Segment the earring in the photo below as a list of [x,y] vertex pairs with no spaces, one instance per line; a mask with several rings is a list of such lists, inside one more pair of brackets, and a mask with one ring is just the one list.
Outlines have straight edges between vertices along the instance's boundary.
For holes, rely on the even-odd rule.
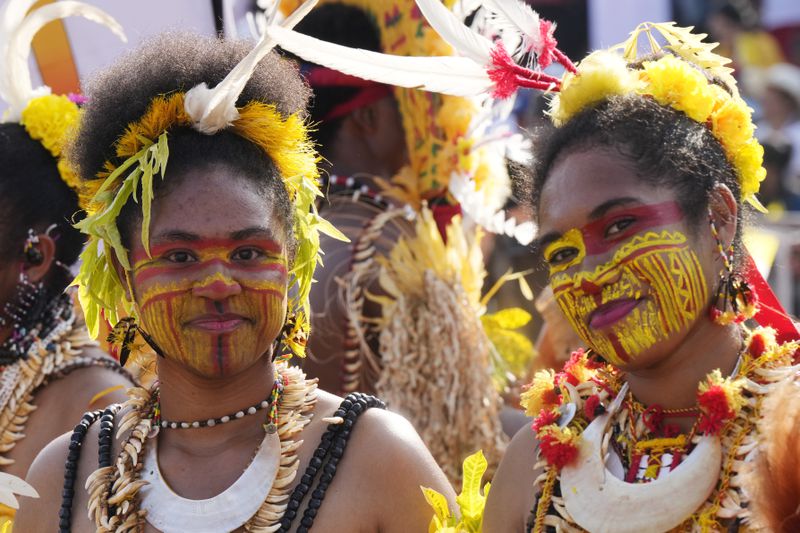
[[[275,361],[284,361],[291,358],[292,353],[299,354],[304,354],[308,338],[308,334],[302,326],[301,315],[294,313],[288,313],[285,323],[278,337],[275,342],[274,353],[279,353],[279,355],[274,356]],[[287,348],[288,352],[284,354],[280,354],[281,346]]]
[[27,337],[35,337],[44,326],[38,322],[48,302],[45,286],[42,282],[33,284],[24,272],[20,274],[14,297],[2,307],[3,314],[0,318],[0,326],[6,326],[11,324],[14,328],[0,350],[0,364],[4,365],[23,356],[26,352],[32,341],[26,341]]
[[23,250],[25,258],[26,264],[32,266],[36,266],[41,265],[44,260],[41,250],[39,250],[38,245],[40,242],[38,235],[33,229],[28,229],[28,235]]
[[709,209],[709,220],[711,231],[722,259],[724,269],[720,274],[718,286],[711,306],[709,310],[709,318],[715,323],[722,326],[734,323],[740,323],[755,315],[757,300],[750,286],[733,268],[734,248],[732,243],[726,252],[723,246],[712,214]]
[[108,334],[107,341],[111,347],[112,352],[116,352],[121,366],[124,366],[128,359],[132,350],[134,349],[135,336],[138,328],[134,317],[127,317],[119,320]]
[[107,337],[107,341],[115,355],[117,355],[121,366],[125,365],[131,354],[131,353],[141,351],[142,345],[136,343],[136,335],[139,334],[144,342],[149,345],[158,356],[164,357],[163,353],[150,336],[139,327],[134,317],[127,317],[121,319],[115,324]]

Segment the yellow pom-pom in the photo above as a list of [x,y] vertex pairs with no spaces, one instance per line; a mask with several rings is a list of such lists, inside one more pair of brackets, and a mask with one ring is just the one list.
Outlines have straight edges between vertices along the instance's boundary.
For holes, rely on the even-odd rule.
[[520,401],[525,410],[527,416],[537,416],[543,407],[553,403],[555,383],[555,374],[553,370],[548,369],[537,371],[529,388],[521,394]]
[[605,51],[597,51],[586,57],[578,66],[578,75],[566,73],[562,81],[559,95],[551,101],[550,114],[554,123],[559,126],[583,109],[611,96],[633,92],[639,85],[638,76],[629,70],[623,58],[613,52]]

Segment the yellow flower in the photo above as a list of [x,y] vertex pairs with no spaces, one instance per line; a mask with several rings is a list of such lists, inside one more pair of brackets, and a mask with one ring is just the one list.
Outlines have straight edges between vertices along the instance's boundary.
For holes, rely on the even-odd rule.
[[733,162],[739,174],[741,193],[743,200],[752,201],[760,187],[760,183],[766,178],[766,170],[762,167],[764,150],[755,138],[751,138],[740,146],[738,150],[733,156]]
[[657,102],[683,112],[692,119],[704,124],[712,111],[715,101],[715,93],[710,89],[707,78],[700,72],[686,62],[672,55],[667,55],[657,60],[644,62],[643,67],[643,74],[647,85],[641,93],[652,95]]
[[546,403],[552,403],[548,397],[553,395],[555,374],[553,370],[547,369],[538,371],[535,375],[529,388],[521,394],[520,403],[525,408],[526,416],[537,416]]
[[729,407],[734,412],[742,408],[746,403],[742,390],[745,382],[743,378],[734,379],[728,378],[723,378],[719,369],[715,369],[708,377],[707,380],[699,385],[699,391],[701,395],[706,392],[714,386],[719,386],[724,393]]
[[79,113],[78,106],[65,96],[53,95],[45,95],[31,100],[21,114],[21,123],[32,138],[41,142],[46,149],[55,157],[60,157],[68,130],[76,123]]
[[729,153],[735,153],[738,148],[752,138],[754,133],[754,127],[751,120],[751,110],[742,99],[727,98],[711,115],[712,131],[715,136]]
[[639,85],[638,76],[629,70],[623,58],[613,52],[605,51],[597,51],[586,57],[578,66],[578,75],[567,73],[563,77],[559,94],[550,102],[550,114],[556,126],[560,126],[583,109],[611,96],[632,93]]

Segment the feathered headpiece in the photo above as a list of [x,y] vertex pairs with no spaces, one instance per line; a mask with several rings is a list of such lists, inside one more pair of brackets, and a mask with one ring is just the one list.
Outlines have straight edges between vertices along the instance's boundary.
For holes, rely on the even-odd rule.
[[[283,117],[274,105],[253,101],[237,108],[235,103],[257,65],[276,45],[269,35],[264,35],[251,52],[213,89],[202,83],[188,91],[154,97],[145,115],[129,126],[115,144],[116,155],[125,161],[118,166],[107,161],[101,180],[92,180],[96,187],[85,200],[88,216],[75,226],[89,236],[88,244],[81,257],[82,265],[76,280],[90,333],[94,336],[98,334],[101,315],[114,324],[123,316],[136,314],[133,303],[127,300],[123,284],[113,268],[112,255],[127,271],[130,267],[127,251],[121,241],[117,218],[123,207],[131,198],[140,200],[143,218],[141,242],[149,253],[149,231],[154,181],[159,175],[163,180],[169,154],[168,130],[173,127],[190,127],[208,136],[230,128],[263,150],[276,165],[294,206],[295,224],[293,230],[299,244],[291,273],[297,286],[290,305],[294,328],[286,337],[286,343],[296,355],[303,355],[308,324],[308,297],[315,267],[319,260],[319,236],[321,232],[342,239],[346,238],[316,213],[314,200],[321,195],[316,165],[318,158],[302,118],[297,115]],[[308,0],[282,23],[285,28],[292,28],[315,4],[317,0]]]
[[[404,125],[409,161],[382,193],[418,209],[425,200],[449,195],[462,206],[464,214],[491,231],[508,234],[527,244],[534,237],[533,223],[517,224],[513,219],[507,220],[501,210],[510,194],[510,184],[504,159],[523,143],[521,138],[508,129],[506,120],[514,100],[496,101],[484,94],[496,89],[512,97],[508,77],[524,85],[549,86],[550,78],[520,67],[505,71],[492,66],[494,59],[508,56],[502,44],[496,46],[482,34],[501,32],[501,27],[487,18],[475,19],[469,28],[463,21],[470,15],[453,1],[417,2],[409,0],[321,0],[321,3],[350,5],[361,9],[373,19],[380,33],[383,54],[335,45],[273,25],[265,25],[264,30],[276,39],[282,48],[308,61],[348,74],[396,86],[395,93]],[[451,34],[468,43],[464,57],[455,54],[463,49],[453,44]],[[298,0],[283,0],[282,9],[291,9]],[[537,50],[541,43],[541,38],[534,43],[525,43]]]
[[33,139],[40,141],[58,162],[58,169],[63,180],[73,189],[78,190],[79,180],[61,158],[67,131],[76,123],[78,116],[78,106],[69,97],[50,94],[50,87],[33,88],[28,60],[33,38],[40,29],[52,21],[71,16],[80,16],[105,26],[122,40],[127,41],[122,28],[112,17],[95,6],[75,1],[65,1],[49,4],[29,12],[37,0],[8,0],[0,9],[0,97],[8,103],[9,107],[3,115],[3,122],[19,122]]

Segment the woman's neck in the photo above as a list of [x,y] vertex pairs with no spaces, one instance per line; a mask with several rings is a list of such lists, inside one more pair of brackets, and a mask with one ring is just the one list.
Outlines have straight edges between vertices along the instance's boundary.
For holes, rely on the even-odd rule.
[[698,386],[712,370],[719,369],[725,377],[730,375],[735,369],[742,346],[742,334],[740,328],[735,325],[721,327],[701,318],[679,346],[668,356],[649,368],[626,371],[626,380],[635,399],[647,406],[657,404],[666,409],[673,409],[695,407]]
[[[161,412],[163,420],[191,422],[223,417],[255,405],[268,398],[274,383],[274,368],[270,355],[265,355],[252,367],[234,376],[217,379],[210,379],[198,376],[177,362],[162,358],[158,359],[158,372]],[[190,454],[199,455],[213,454],[217,450],[222,449],[237,441],[251,442],[253,436],[262,434],[267,410],[260,410],[256,414],[212,427],[192,429],[169,429],[161,433],[160,441],[167,446],[175,446]]]

